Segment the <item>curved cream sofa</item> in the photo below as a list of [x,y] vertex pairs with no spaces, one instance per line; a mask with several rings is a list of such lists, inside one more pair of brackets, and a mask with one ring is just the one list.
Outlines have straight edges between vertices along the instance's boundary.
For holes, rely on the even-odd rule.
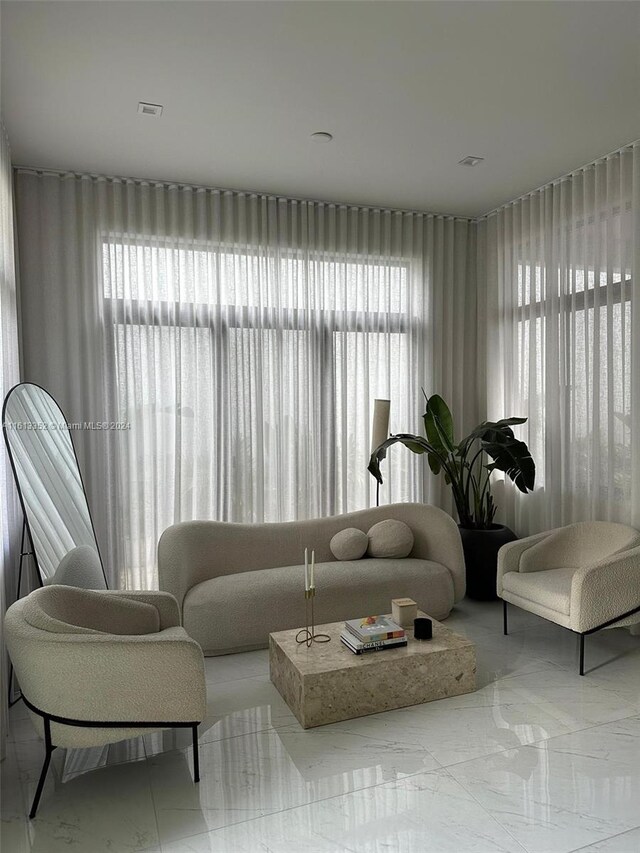
[[[161,537],[158,550],[160,588],[173,594],[181,606],[184,629],[199,643],[206,655],[217,655],[268,647],[268,633],[302,626],[304,622],[304,548],[315,549],[317,594],[315,600],[316,624],[391,611],[391,598],[412,597],[421,609],[441,621],[465,594],[464,558],[458,529],[452,518],[437,507],[404,502],[328,518],[294,522],[250,525],[210,521],[183,522],[169,527]],[[352,526],[367,532],[374,523],[389,518],[401,520],[412,529],[415,539],[412,553],[405,559],[364,558],[356,561],[336,561],[328,545],[336,532]]]

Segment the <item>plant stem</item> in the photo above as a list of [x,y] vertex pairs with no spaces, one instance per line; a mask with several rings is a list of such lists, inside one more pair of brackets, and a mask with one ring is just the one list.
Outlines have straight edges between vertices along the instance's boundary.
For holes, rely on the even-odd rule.
[[[482,455],[483,451],[482,447],[475,453],[473,458],[470,463],[464,463],[468,465],[469,477],[468,475],[467,484],[465,492],[465,500],[468,506],[469,498],[469,487],[473,479],[474,489],[474,497],[477,497],[477,486],[474,479],[473,474],[473,468],[475,464],[478,457]],[[477,507],[476,512],[477,514]]]
[[[484,503],[486,493],[490,496],[490,472],[488,471],[485,473],[487,474],[486,478],[485,483],[482,490],[481,499],[482,503]],[[491,525],[493,516],[487,501],[487,516],[486,523],[487,529]],[[489,490],[487,493],[487,488]],[[495,515],[495,509],[494,512]]]

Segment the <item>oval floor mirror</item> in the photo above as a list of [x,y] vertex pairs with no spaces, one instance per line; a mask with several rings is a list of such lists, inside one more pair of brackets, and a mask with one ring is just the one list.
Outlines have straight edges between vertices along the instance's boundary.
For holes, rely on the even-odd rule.
[[94,589],[107,588],[106,578],[74,446],[66,418],[54,398],[39,385],[24,382],[14,386],[5,397],[2,416],[4,436],[22,507],[26,529],[31,545],[40,584],[58,583]]

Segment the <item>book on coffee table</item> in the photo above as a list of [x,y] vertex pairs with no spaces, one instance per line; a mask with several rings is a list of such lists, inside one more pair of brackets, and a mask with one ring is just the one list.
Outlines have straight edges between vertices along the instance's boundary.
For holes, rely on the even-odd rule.
[[369,641],[367,642],[359,641],[349,630],[343,629],[340,635],[341,642],[354,654],[361,654],[374,651],[381,651],[387,649],[396,648],[407,645],[407,638],[392,638],[380,641]]
[[406,634],[404,629],[385,615],[380,616],[370,616],[359,619],[345,621],[345,629],[353,635],[355,639],[361,642],[380,642],[388,640],[399,640],[406,639]]

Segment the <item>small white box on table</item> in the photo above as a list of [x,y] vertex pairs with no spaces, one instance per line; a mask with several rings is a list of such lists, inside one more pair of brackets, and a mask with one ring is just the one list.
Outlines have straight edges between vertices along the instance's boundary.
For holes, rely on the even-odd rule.
[[403,628],[413,628],[414,620],[416,619],[418,610],[416,602],[409,598],[392,599],[392,620]]

